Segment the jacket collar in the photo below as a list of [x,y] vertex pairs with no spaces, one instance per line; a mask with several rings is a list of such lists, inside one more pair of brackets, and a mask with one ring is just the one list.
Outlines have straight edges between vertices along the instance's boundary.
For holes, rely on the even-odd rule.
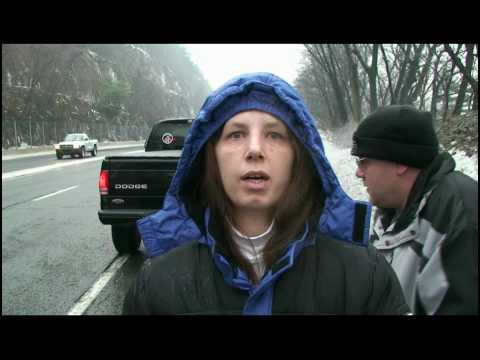
[[410,192],[406,206],[400,214],[392,228],[393,209],[378,208],[378,211],[382,226],[385,230],[390,231],[394,234],[401,232],[407,228],[416,217],[426,203],[428,196],[446,174],[454,170],[455,166],[455,162],[449,153],[444,152],[436,156],[430,165],[420,172]]
[[305,246],[314,245],[314,239],[309,235],[308,226],[306,224],[303,234],[296,240],[291,242],[286,249],[283,254],[265,274],[258,285],[254,285],[243,270],[232,264],[216,249],[216,242],[209,230],[210,218],[210,210],[206,209],[205,216],[206,234],[199,242],[209,247],[215,264],[223,276],[226,283],[233,287],[243,290],[248,291],[249,296],[244,307],[244,314],[251,315],[266,315],[271,314],[271,309],[273,298],[273,293],[274,285],[278,278],[286,271],[293,266],[298,256]]

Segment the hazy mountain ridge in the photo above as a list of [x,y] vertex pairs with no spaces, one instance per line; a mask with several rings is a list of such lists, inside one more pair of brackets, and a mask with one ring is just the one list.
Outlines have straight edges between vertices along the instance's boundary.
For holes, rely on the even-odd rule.
[[36,145],[58,141],[66,132],[85,131],[97,139],[122,140],[145,138],[152,123],[160,118],[195,115],[211,88],[198,68],[190,59],[186,51],[180,45],[100,44],[79,45],[69,44],[7,44],[2,46],[2,147],[15,146],[15,132],[18,141]]

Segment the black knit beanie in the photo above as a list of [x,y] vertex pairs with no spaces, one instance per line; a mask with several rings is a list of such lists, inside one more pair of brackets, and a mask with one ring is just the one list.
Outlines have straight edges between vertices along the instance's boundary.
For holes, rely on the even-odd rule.
[[390,161],[422,169],[429,165],[438,152],[438,140],[433,125],[432,113],[420,111],[411,106],[403,105],[393,105],[379,109],[366,117],[360,124],[353,135],[353,145],[351,151],[351,155]]

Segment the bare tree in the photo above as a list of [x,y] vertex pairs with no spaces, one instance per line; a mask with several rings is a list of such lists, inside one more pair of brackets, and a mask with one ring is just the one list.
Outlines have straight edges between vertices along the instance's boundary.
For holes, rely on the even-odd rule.
[[462,75],[462,79],[460,87],[454,109],[452,112],[453,115],[458,115],[460,114],[465,101],[465,97],[466,93],[467,85],[470,85],[473,92],[473,110],[477,110],[478,104],[478,80],[474,79],[472,75],[472,69],[474,61],[474,49],[477,44],[465,44],[466,50],[466,63],[464,66],[461,60],[459,55],[459,51],[462,46],[460,43],[455,53],[448,43],[443,45],[446,51],[450,56],[455,66],[457,66],[460,71]]
[[441,128],[441,133],[448,133],[463,126],[465,122],[457,123],[456,118],[451,116],[461,114],[461,110],[478,110],[478,44],[345,44],[325,45],[305,45],[307,64],[299,75],[296,82],[307,100],[321,117],[322,124],[332,130],[342,123],[335,120],[342,118],[341,104],[343,104],[343,113],[355,122],[360,121],[362,112],[371,111],[376,107],[388,104],[411,104],[423,110],[430,110],[436,122],[437,129]]
[[393,103],[395,97],[394,90],[394,86],[393,82],[390,67],[392,66],[388,63],[390,62],[386,54],[385,48],[383,44],[381,44],[380,47],[385,68],[387,77],[388,84],[387,88],[390,95],[391,102]]
[[431,46],[427,45],[428,52],[425,60],[423,64],[416,63],[417,68],[418,66],[417,75],[418,73],[417,80],[409,93],[408,100],[409,98],[409,103],[413,103],[416,99],[420,97],[420,109],[424,109],[425,97],[425,88],[428,81],[429,74],[431,71],[431,65],[434,54],[434,49],[436,45]]
[[352,45],[353,52],[356,56],[362,66],[368,77],[369,86],[370,92],[370,111],[373,111],[378,108],[377,85],[377,77],[378,73],[377,70],[378,58],[378,54],[379,44],[373,44],[371,53],[369,55],[371,59],[370,65],[367,64],[367,59],[362,56],[359,51],[356,45]]
[[443,94],[443,108],[442,121],[446,120],[449,114],[449,110],[451,89],[452,83],[455,76],[455,65],[450,61],[445,68],[444,66],[443,73],[443,82],[442,86]]
[[338,126],[342,126],[348,122],[348,116],[347,107],[345,103],[345,95],[339,80],[338,65],[333,54],[332,46],[330,44],[324,45],[315,44],[313,45],[304,45],[317,65],[320,66],[327,76],[330,84],[331,84],[334,96],[334,100],[337,115],[336,118],[338,121]]
[[350,77],[351,91],[351,95],[352,115],[354,123],[359,123],[361,119],[362,115],[361,108],[360,83],[358,71],[358,64],[354,61],[352,49],[350,45],[344,44],[345,53],[347,58]]
[[407,67],[406,75],[402,84],[401,85],[401,89],[399,93],[398,104],[412,104],[414,99],[412,97],[410,93],[411,88],[417,80],[417,77],[416,77],[423,49],[425,46],[425,44],[418,45],[420,46],[413,45],[413,59],[410,59],[410,55],[411,54],[407,53],[405,59],[406,69]]

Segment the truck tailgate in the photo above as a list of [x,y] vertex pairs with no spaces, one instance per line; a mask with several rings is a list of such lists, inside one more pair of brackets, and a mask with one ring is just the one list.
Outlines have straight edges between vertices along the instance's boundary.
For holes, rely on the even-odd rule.
[[102,164],[102,170],[108,170],[109,174],[109,188],[108,195],[101,195],[101,211],[104,223],[112,223],[107,219],[111,213],[113,219],[115,215],[125,214],[121,218],[126,219],[135,220],[155,211],[161,208],[163,204],[164,197],[176,170],[178,159],[181,154],[181,150],[164,151],[152,152],[106,157]]

